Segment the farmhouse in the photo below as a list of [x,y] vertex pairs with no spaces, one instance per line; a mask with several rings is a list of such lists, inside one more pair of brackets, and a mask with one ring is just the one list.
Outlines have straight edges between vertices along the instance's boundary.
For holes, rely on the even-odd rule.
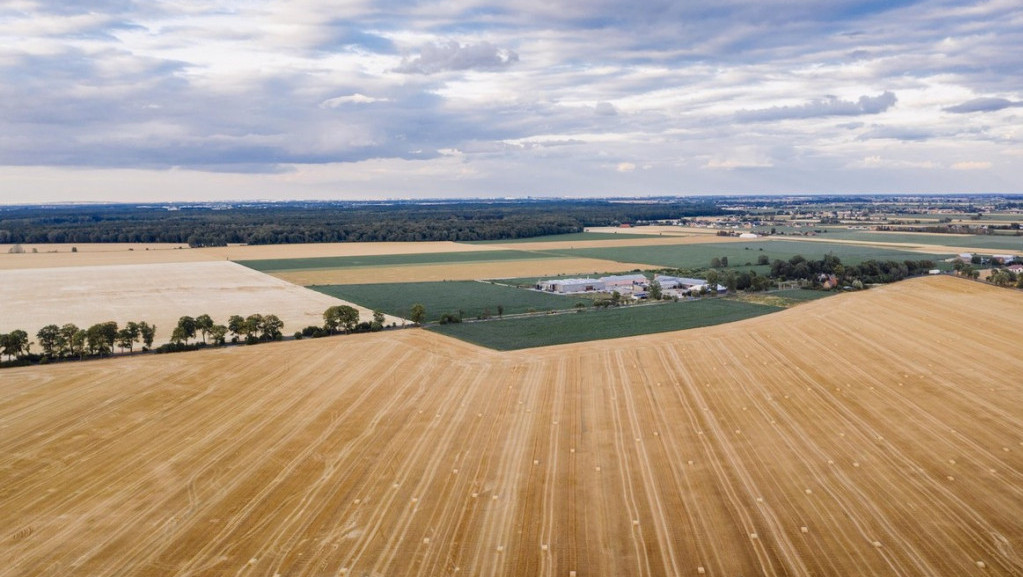
[[992,261],[1003,264],[1010,264],[1016,260],[1016,255],[1007,254],[996,254],[991,257]]

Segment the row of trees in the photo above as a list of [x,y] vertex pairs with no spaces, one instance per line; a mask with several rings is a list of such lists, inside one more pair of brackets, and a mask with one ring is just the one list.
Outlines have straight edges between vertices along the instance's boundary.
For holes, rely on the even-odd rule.
[[5,334],[0,334],[0,356],[5,356],[10,360],[21,358],[29,358],[34,361],[74,358],[83,358],[87,356],[104,356],[114,352],[115,348],[131,352],[138,343],[147,349],[152,347],[156,327],[145,322],[129,322],[122,328],[114,320],[95,324],[83,330],[71,322],[60,326],[53,324],[44,326],[37,332],[36,337],[41,352],[33,357],[31,350],[32,342],[27,332],[23,330],[15,330]]
[[162,242],[209,246],[231,243],[268,244],[323,242],[451,240],[456,241],[521,238],[578,232],[587,226],[603,226],[724,213],[715,203],[703,200],[638,203],[618,203],[599,200],[525,200],[497,202],[399,203],[392,204],[343,202],[250,203],[212,206],[180,205],[169,211],[163,207],[120,205],[102,205],[63,207],[12,207],[0,212],[0,243]]

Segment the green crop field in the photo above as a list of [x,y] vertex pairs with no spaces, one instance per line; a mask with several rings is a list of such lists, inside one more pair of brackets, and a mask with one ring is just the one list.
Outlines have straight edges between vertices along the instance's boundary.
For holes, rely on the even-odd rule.
[[[855,264],[867,260],[918,260],[928,258],[942,258],[949,255],[932,255],[861,245],[792,240],[771,240],[744,242],[716,243],[706,244],[592,248],[546,251],[545,253],[610,260],[621,262],[643,263],[656,267],[690,269],[709,268],[712,258],[728,257],[729,268],[751,268],[759,273],[765,273],[770,269],[765,266],[756,266],[759,257],[764,254],[771,261],[778,259],[787,260],[797,254],[809,259],[819,259],[828,254],[833,254],[847,264]],[[751,263],[752,267],[747,267],[745,263]]]
[[673,331],[727,323],[783,310],[777,307],[720,298],[707,298],[694,301],[666,302],[609,309],[515,318],[510,319],[431,326],[430,330],[496,350],[510,350]]
[[444,314],[458,314],[461,310],[465,318],[476,318],[488,310],[491,315],[498,316],[498,306],[503,307],[504,315],[573,308],[578,301],[590,305],[591,300],[509,287],[485,282],[467,281],[447,281],[443,282],[398,283],[312,286],[308,288],[379,311],[407,318],[413,304],[421,304],[425,307],[428,321],[436,321]]
[[924,244],[954,247],[955,246],[995,250],[1008,250],[1023,251],[1023,236],[1003,235],[975,235],[931,234],[884,232],[832,229],[823,237],[845,240],[853,240],[877,242],[902,243],[920,245]]
[[464,244],[484,245],[489,244],[504,244],[546,242],[585,241],[616,240],[638,238],[656,238],[660,236],[655,234],[611,233],[602,233],[582,232],[580,233],[572,233],[526,238],[499,240],[469,241],[465,241]]
[[304,258],[248,260],[238,261],[242,265],[263,272],[276,272],[302,270],[323,270],[361,267],[434,264],[447,264],[500,261],[505,260],[527,260],[559,257],[548,253],[510,250],[494,250],[492,251],[478,251],[407,254]]

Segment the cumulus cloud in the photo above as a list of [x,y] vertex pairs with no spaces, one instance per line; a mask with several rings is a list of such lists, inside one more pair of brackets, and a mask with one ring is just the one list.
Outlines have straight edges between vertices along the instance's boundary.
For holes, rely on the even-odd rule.
[[420,48],[418,55],[403,58],[402,62],[395,70],[399,72],[413,74],[432,74],[445,71],[478,70],[494,70],[508,67],[519,60],[518,54],[510,50],[500,48],[488,42],[482,42],[475,44],[463,44],[454,40],[440,43],[428,43]]
[[992,112],[1001,110],[1012,107],[1023,107],[1023,102],[1015,102],[1004,98],[985,97],[973,99],[957,105],[943,109],[947,112],[960,114],[980,112]]
[[742,122],[761,122],[791,119],[801,119],[832,116],[852,116],[877,114],[886,111],[896,103],[897,99],[895,94],[890,91],[886,91],[879,95],[874,97],[864,95],[859,97],[856,101],[842,100],[835,96],[827,96],[822,99],[816,99],[804,104],[795,106],[777,106],[763,109],[743,110],[736,113],[736,119]]
[[616,167],[617,172],[626,173],[635,171],[636,167],[635,163],[627,162],[620,162]]

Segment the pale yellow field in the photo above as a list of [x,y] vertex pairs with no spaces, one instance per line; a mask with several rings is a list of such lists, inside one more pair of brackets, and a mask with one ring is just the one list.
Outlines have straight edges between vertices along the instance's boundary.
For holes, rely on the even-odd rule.
[[583,258],[505,260],[494,262],[470,262],[453,264],[447,263],[439,264],[380,266],[328,270],[286,271],[269,273],[274,276],[292,283],[304,286],[328,284],[353,284],[399,282],[420,282],[454,280],[469,280],[559,275],[564,274],[588,274],[614,272],[639,268],[646,269],[649,265]]
[[[284,331],[288,335],[309,325],[323,325],[322,313],[330,306],[350,303],[282,281],[232,262],[231,261],[10,270],[3,272],[4,297],[0,302],[0,333],[20,328],[33,336],[43,325],[73,323],[84,329],[96,323],[112,320],[123,326],[127,321],[144,321],[157,326],[156,345],[167,342],[180,316],[210,314],[216,322],[226,324],[230,315],[275,314],[285,322]],[[372,311],[354,305],[363,320],[372,320]],[[387,317],[387,322],[402,323],[401,319]]]
[[503,244],[499,243],[486,245],[493,248],[503,248],[513,250],[532,250],[536,251],[551,250],[634,246],[681,245],[713,243],[739,242],[740,239],[733,237],[719,237],[715,235],[681,235],[665,234],[661,236],[650,238],[637,237],[633,234],[622,234],[620,238],[605,240],[573,241],[521,242]]
[[728,575],[1021,575],[1023,566],[1023,294],[950,278],[925,278],[801,305],[781,313],[708,329],[508,353],[489,352],[417,329],[160,356],[3,370],[0,380],[0,576],[45,575],[351,575]]
[[[134,245],[130,244],[76,244],[78,253],[70,253],[71,245],[56,244],[50,245],[23,245],[27,252],[23,254],[9,254],[10,245],[0,245],[0,270],[131,264],[144,264],[288,258],[300,258],[397,254],[419,254],[445,252],[464,252],[484,250],[501,250],[483,245],[472,245],[449,242],[382,242],[378,243],[329,243],[274,245],[238,245],[190,249],[187,245],[167,244]],[[39,253],[31,253],[32,248],[36,248]]]

